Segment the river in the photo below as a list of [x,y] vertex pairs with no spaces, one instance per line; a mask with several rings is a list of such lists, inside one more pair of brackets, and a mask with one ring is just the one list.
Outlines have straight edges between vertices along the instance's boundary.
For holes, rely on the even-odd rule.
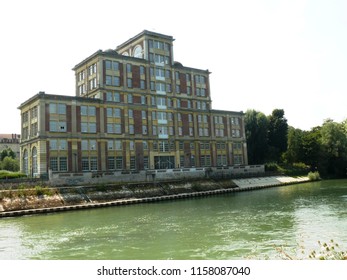
[[275,248],[283,248],[286,253],[296,258],[307,258],[310,251],[319,249],[317,241],[328,242],[332,239],[339,244],[342,249],[347,250],[347,180],[329,180],[244,192],[181,200],[123,206],[0,219],[0,259],[22,260],[29,259],[122,259],[126,260],[141,259],[154,259],[158,260],[175,259],[280,259],[284,257]]

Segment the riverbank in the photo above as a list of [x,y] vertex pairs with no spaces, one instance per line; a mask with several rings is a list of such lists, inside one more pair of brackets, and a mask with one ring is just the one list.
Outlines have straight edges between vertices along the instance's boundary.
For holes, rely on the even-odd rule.
[[93,208],[116,206],[143,203],[207,196],[242,191],[247,191],[291,184],[301,183],[310,181],[307,177],[270,176],[272,177],[251,178],[228,180],[204,180],[185,182],[169,182],[143,183],[115,185],[79,186],[75,187],[53,188],[46,188],[42,189],[38,192],[33,189],[4,190],[0,192],[0,217],[11,217],[36,214]]

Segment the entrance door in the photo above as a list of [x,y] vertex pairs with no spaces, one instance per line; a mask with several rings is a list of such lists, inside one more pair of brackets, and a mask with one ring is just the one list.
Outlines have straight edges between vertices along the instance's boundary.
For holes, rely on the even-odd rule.
[[174,156],[156,156],[154,157],[155,165],[155,169],[173,169],[175,166],[175,160]]

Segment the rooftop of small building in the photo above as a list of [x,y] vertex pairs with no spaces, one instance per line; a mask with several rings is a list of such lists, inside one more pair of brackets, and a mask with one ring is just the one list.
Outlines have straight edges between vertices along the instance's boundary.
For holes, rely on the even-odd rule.
[[144,36],[149,36],[155,38],[165,39],[170,41],[174,41],[175,40],[172,36],[159,33],[151,31],[145,30],[143,30],[143,31],[133,37],[129,39],[123,43],[121,45],[117,46],[116,50],[118,50],[122,48],[136,40]]
[[40,91],[40,92],[30,98],[22,103],[17,109],[21,110],[22,108],[39,99],[44,99],[52,101],[70,101],[74,100],[82,102],[91,102],[95,103],[100,102],[104,102],[103,100],[82,96],[76,96],[62,95],[52,94],[48,94],[43,91]]

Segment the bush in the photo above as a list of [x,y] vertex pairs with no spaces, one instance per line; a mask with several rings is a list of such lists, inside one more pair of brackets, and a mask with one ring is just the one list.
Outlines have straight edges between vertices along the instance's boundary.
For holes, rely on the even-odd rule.
[[283,172],[283,169],[276,163],[272,162],[270,163],[266,163],[265,166],[265,171],[278,172]]
[[5,170],[0,170],[0,179],[12,179],[26,177],[26,175],[22,173],[18,172],[13,172]]
[[1,167],[4,171],[5,170],[16,172],[19,171],[19,160],[15,159],[11,158],[13,157],[6,156],[2,161],[1,163]]
[[308,177],[310,181],[316,181],[321,179],[320,176],[319,172],[317,171],[313,172],[309,172],[308,174]]
[[335,240],[331,240],[328,244],[326,243],[321,243],[319,240],[318,243],[320,247],[320,251],[317,252],[313,250],[309,256],[310,259],[323,260],[347,260],[347,251],[344,251],[340,249],[338,244],[333,241]]

